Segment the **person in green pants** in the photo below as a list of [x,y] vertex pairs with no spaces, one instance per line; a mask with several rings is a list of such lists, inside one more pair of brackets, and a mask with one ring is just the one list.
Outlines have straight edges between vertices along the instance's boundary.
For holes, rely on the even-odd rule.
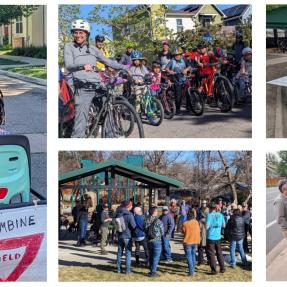
[[109,224],[112,220],[112,218],[110,218],[109,213],[108,204],[104,204],[102,213],[101,214],[101,225],[100,229],[101,233],[101,254],[106,256],[107,252],[105,249],[106,242],[108,237],[109,229],[108,231]]

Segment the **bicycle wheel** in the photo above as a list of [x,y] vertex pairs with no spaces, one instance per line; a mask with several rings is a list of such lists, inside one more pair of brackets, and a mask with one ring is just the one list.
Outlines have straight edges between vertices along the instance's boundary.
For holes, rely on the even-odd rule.
[[59,117],[60,117],[60,121],[58,127],[58,134],[59,138],[71,138],[74,126],[74,119],[72,119],[66,122],[65,123],[64,118],[66,114],[69,110],[69,106],[71,103],[72,102],[68,102],[64,107]]
[[164,118],[164,110],[160,100],[156,99],[156,97],[151,97],[147,106],[147,120],[154,126],[159,126],[162,122]]
[[167,90],[166,92],[166,96],[165,98],[161,97],[161,102],[164,109],[164,118],[167,119],[171,119],[175,116],[176,108],[175,102],[174,100],[173,93],[171,90]]
[[190,87],[189,87],[187,91],[187,96],[189,97],[190,101],[191,110],[193,111],[196,116],[200,116],[203,114],[205,105],[203,97],[194,89]]
[[221,112],[228,112],[232,110],[233,102],[233,88],[231,83],[226,77],[222,76],[218,76],[216,79],[214,86],[214,94],[216,101],[218,107],[220,108]]
[[126,137],[143,138],[144,134],[143,126],[141,120],[132,105],[125,100],[116,100],[112,104],[113,108],[108,110],[104,116],[103,124],[102,129],[102,137],[105,138],[128,138]]

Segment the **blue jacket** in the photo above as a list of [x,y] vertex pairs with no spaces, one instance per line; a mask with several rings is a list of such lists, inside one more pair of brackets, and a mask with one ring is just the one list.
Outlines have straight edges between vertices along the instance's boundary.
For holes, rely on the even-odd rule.
[[132,232],[136,227],[136,225],[134,217],[132,213],[125,208],[119,208],[119,209],[116,215],[117,218],[123,216],[125,222],[126,230],[125,230],[122,232],[118,232],[118,238],[127,239],[133,238],[132,237]]
[[164,235],[167,236],[171,237],[172,233],[173,230],[175,225],[174,220],[174,218],[169,214],[165,214],[167,215],[162,215],[160,216],[160,220],[162,221],[164,228]]
[[144,222],[144,217],[143,215],[139,215],[135,214],[134,217],[135,222],[136,224],[136,228],[134,230],[133,234],[135,238],[145,237]]

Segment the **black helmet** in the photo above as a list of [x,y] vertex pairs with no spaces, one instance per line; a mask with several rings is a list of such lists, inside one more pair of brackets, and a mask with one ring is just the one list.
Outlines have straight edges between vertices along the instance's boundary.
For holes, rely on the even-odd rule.
[[104,42],[105,40],[105,36],[101,35],[98,35],[95,37],[95,41],[98,42]]
[[161,67],[161,65],[159,61],[153,61],[152,64],[153,69],[155,67]]

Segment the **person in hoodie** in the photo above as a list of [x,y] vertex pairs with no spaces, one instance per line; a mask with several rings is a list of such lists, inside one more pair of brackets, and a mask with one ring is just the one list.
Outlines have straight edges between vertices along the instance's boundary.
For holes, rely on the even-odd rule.
[[136,265],[140,265],[140,246],[142,246],[144,250],[145,256],[145,260],[146,265],[148,265],[149,259],[149,255],[147,243],[147,239],[145,234],[144,225],[144,218],[141,207],[135,207],[134,210],[134,217],[136,225],[136,227],[134,230],[133,235],[133,239],[135,243],[135,253]]
[[175,223],[174,224],[174,219],[171,215],[167,206],[164,206],[162,210],[162,215],[160,216],[160,220],[162,221],[164,228],[164,234],[162,238],[162,256],[166,263],[171,263],[173,262],[172,258],[170,242]]
[[122,56],[119,62],[120,64],[127,65],[131,65],[132,63],[131,55],[133,51],[133,47],[132,46],[128,46],[126,49],[126,51]]
[[89,44],[89,38],[91,29],[90,25],[86,20],[79,19],[72,22],[71,27],[71,32],[74,40],[64,45],[64,62],[67,73],[67,81],[77,92],[75,96],[75,117],[74,128],[72,133],[72,137],[77,138],[84,138],[86,129],[91,102],[96,95],[103,96],[103,90],[99,87],[102,85],[100,76],[98,72],[93,69],[97,64],[98,61],[115,69],[128,71],[128,67],[106,58],[98,48]]
[[280,193],[277,197],[274,202],[275,211],[276,211],[277,222],[280,227],[285,238],[287,238],[287,179],[283,179],[285,180],[280,181],[279,185],[279,189]]
[[157,269],[161,254],[162,249],[162,245],[161,241],[164,234],[164,227],[162,221],[157,217],[158,215],[158,210],[156,206],[152,206],[149,211],[149,215],[146,219],[145,224],[145,230],[148,238],[149,256],[149,263],[150,271],[148,275],[150,277],[160,277],[157,273]]
[[135,220],[133,214],[129,211],[131,210],[133,206],[131,201],[123,201],[120,208],[118,208],[116,216],[116,220],[118,219],[123,222],[122,230],[121,231],[117,231],[118,242],[117,259],[117,272],[120,273],[122,272],[122,268],[121,263],[124,250],[125,250],[125,254],[126,258],[125,257],[126,274],[130,274],[131,272],[131,265],[132,243],[132,234],[136,227],[136,225]]
[[243,242],[245,235],[245,223],[241,213],[239,209],[235,209],[226,226],[230,243],[230,258],[231,256],[230,266],[233,268],[237,267],[236,266],[236,257],[235,252],[238,248],[240,255],[244,268],[246,266],[247,262],[247,261],[243,246]]

